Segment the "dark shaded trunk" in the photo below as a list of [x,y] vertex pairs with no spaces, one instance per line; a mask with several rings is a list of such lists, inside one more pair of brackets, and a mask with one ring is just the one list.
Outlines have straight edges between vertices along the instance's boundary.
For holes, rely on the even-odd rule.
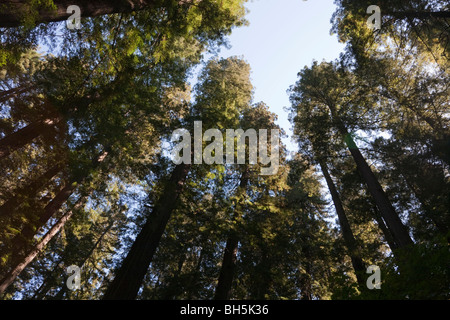
[[176,209],[178,200],[183,190],[184,184],[191,167],[191,165],[185,164],[181,164],[176,166],[169,180],[165,186],[162,195],[155,205],[151,214],[135,241],[112,282],[109,286],[103,298],[105,300],[130,300],[135,299],[141,286],[150,264],[172,213]]
[[11,217],[16,208],[24,201],[26,201],[35,197],[38,191],[48,184],[51,179],[62,170],[62,165],[55,165],[42,175],[28,185],[24,187],[20,188],[14,192],[15,195],[7,200],[0,208],[0,217]]
[[217,300],[229,300],[231,296],[232,285],[236,266],[236,260],[239,242],[237,236],[233,235],[228,238],[224,252],[222,264],[214,299]]
[[334,204],[343,236],[344,240],[350,256],[352,263],[359,285],[363,286],[365,284],[363,275],[366,273],[366,269],[361,257],[360,252],[361,251],[357,243],[351,228],[339,194],[328,170],[327,164],[323,161],[321,161],[320,166],[324,176]]
[[39,243],[29,250],[27,254],[23,256],[23,258],[15,264],[12,268],[3,278],[0,283],[0,296],[7,288],[16,278],[36,257],[45,247],[49,242],[61,229],[70,218],[73,214],[74,210],[78,209],[82,205],[83,201],[78,201],[78,202],[73,209],[67,212],[64,216],[60,218],[44,236]]
[[340,133],[344,138],[346,144],[357,166],[358,171],[365,182],[369,191],[372,196],[377,207],[386,224],[395,240],[396,244],[401,248],[411,245],[414,243],[411,238],[406,227],[405,227],[395,210],[378,180],[370,167],[367,163],[346,127],[338,116],[334,107],[330,106],[332,116]]
[[28,144],[47,130],[51,128],[60,121],[61,121],[61,117],[57,117],[55,118],[50,118],[42,120],[32,123],[25,127],[13,133],[8,135],[0,140],[0,159],[6,157],[12,152]]
[[[31,86],[23,86],[14,88],[8,90],[0,91],[0,103],[3,103],[9,99],[29,90],[33,87]],[[1,12],[0,14],[1,16]]]
[[385,239],[389,246],[392,251],[397,250],[398,246],[395,242],[394,238],[389,230],[386,225],[377,207],[375,205],[373,208],[375,219],[385,238]]
[[[77,5],[80,9],[81,13],[81,17],[94,17],[108,14],[121,13],[127,13],[144,9],[161,7],[161,1],[153,0],[97,0],[93,1],[89,0],[53,0],[57,10],[41,9],[35,23],[46,23],[67,20],[73,13],[67,13],[67,8],[71,5]],[[22,24],[23,17],[28,14],[29,6],[25,0],[8,0],[2,1],[2,5],[6,5],[0,13],[0,27],[16,27]],[[190,1],[179,1],[179,4],[189,3]]]
[[365,181],[369,191],[373,198],[387,226],[391,232],[399,248],[405,247],[414,244],[409,234],[407,229],[403,224],[375,175],[367,163],[351,137],[347,134],[347,144],[357,166],[359,172]]
[[[236,266],[236,260],[239,242],[238,236],[235,230],[232,230],[227,240],[226,245],[224,252],[221,270],[219,276],[218,282],[215,293],[214,300],[229,300],[231,296],[232,285],[234,277]],[[249,172],[247,167],[241,178],[239,187],[240,191],[244,193],[249,180]],[[234,214],[233,220],[237,219],[237,209]]]

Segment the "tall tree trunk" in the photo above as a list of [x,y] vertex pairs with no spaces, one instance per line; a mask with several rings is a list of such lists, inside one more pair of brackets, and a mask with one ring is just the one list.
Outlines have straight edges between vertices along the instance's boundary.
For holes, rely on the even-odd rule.
[[74,211],[78,209],[84,203],[79,200],[72,210],[68,211],[64,216],[60,218],[58,222],[53,225],[51,229],[46,233],[39,243],[32,248],[21,260],[16,263],[13,267],[3,278],[0,283],[0,296],[7,288],[16,278],[35,258],[45,247],[49,242],[61,229],[65,224],[72,216]]
[[20,205],[21,202],[34,198],[39,190],[48,184],[51,179],[62,170],[62,166],[59,164],[51,168],[38,178],[32,182],[28,185],[18,189],[13,197],[9,198],[0,208],[0,217],[11,217],[16,208]]
[[7,136],[0,140],[0,159],[1,159],[7,156],[12,152],[28,144],[34,139],[59,122],[63,118],[59,117],[55,117],[42,120],[32,123],[25,127]]
[[27,224],[22,231],[20,235],[13,239],[13,250],[15,254],[20,254],[27,245],[30,244],[33,238],[41,229],[56,213],[68,199],[76,188],[78,183],[74,182],[75,183],[67,183],[64,188],[60,191],[58,193],[45,207],[37,222],[33,224]]
[[[27,252],[28,248],[32,242],[34,236],[40,231],[42,227],[46,225],[51,218],[55,216],[62,206],[67,201],[79,184],[85,177],[79,178],[66,184],[50,202],[44,208],[36,223],[28,224],[23,228],[22,232],[13,238],[11,247],[13,266],[15,261],[20,260],[23,254]],[[96,167],[103,161],[109,152],[104,152],[93,161],[93,166]],[[6,252],[2,252],[0,256],[4,256]],[[7,250],[6,247],[3,251]]]
[[109,286],[103,298],[105,300],[130,300],[135,299],[152,260],[171,215],[177,206],[177,202],[183,190],[184,184],[191,167],[189,164],[181,164],[176,166],[160,197],[147,221],[135,241],[112,282]]
[[[234,275],[236,267],[236,260],[239,242],[238,236],[235,230],[231,230],[230,234],[227,240],[226,245],[224,252],[221,270],[219,276],[218,282],[215,293],[214,300],[229,300],[231,296],[231,292]],[[245,192],[249,179],[249,171],[248,166],[242,176],[240,181],[239,190],[241,192]],[[239,208],[234,213],[233,220],[236,220]]]
[[237,235],[231,235],[227,240],[226,246],[224,252],[222,264],[214,299],[217,300],[229,300],[231,296],[231,292],[234,276],[236,265],[236,260],[238,248],[239,241]]
[[28,86],[22,86],[13,88],[8,90],[0,91],[0,103],[3,103],[9,99],[18,95],[31,89],[33,87],[30,85]]
[[391,232],[390,231],[387,227],[376,205],[374,205],[373,208],[375,219],[384,236],[387,243],[392,251],[396,250],[399,246],[396,244]]
[[[161,2],[156,0],[98,0],[94,1],[84,0],[53,0],[57,10],[52,10],[45,8],[39,9],[39,15],[36,20],[37,23],[44,23],[67,20],[72,14],[72,12],[67,13],[67,8],[71,5],[77,5],[80,9],[81,13],[81,17],[93,17],[107,14],[132,12],[149,8],[161,7]],[[1,2],[4,7],[0,12],[0,27],[16,27],[21,25],[24,16],[28,14],[29,6],[29,1],[23,0],[7,0]],[[188,0],[177,1],[180,5],[192,2]]]
[[339,117],[334,107],[330,106],[332,116],[340,133],[344,138],[346,144],[357,166],[358,170],[366,184],[370,193],[374,199],[375,203],[387,226],[391,232],[399,248],[406,247],[414,243],[411,238],[406,228],[399,217],[375,175],[363,156],[344,124]]
[[359,285],[363,286],[365,284],[363,277],[366,271],[366,269],[361,257],[360,252],[361,251],[357,243],[351,228],[339,194],[337,190],[329,172],[327,164],[323,161],[320,161],[320,166],[324,176],[333,201],[338,217],[339,222],[345,243],[346,244]]

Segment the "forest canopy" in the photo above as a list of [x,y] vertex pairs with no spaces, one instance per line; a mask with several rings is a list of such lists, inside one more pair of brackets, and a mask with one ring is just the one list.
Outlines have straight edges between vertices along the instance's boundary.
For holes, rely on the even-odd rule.
[[[277,122],[278,117],[265,102],[255,100],[251,65],[242,57],[218,58],[217,51],[228,46],[227,37],[237,28],[248,26],[246,0],[156,0],[140,1],[23,0],[0,2],[0,298],[7,300],[266,300],[450,299],[450,98],[450,9],[447,0],[378,1],[381,28],[372,28],[367,10],[372,1],[338,0],[329,28],[346,47],[337,60],[313,62],[299,71],[296,82],[286,89],[291,105],[287,108],[297,150],[290,152],[282,140],[288,135]],[[67,10],[69,5],[81,9],[80,26],[75,25],[77,11]],[[381,282],[370,282],[369,276],[379,271]]]

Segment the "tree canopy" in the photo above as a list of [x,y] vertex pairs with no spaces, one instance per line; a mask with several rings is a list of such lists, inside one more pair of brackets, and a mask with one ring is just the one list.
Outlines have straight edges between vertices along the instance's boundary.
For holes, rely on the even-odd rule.
[[[375,31],[367,24],[369,1],[337,0],[330,28],[347,47],[338,60],[313,62],[298,72],[298,79],[287,91],[291,104],[288,110],[297,149],[290,153],[282,141],[286,134],[266,102],[255,101],[251,67],[244,57],[218,58],[216,54],[234,28],[247,25],[245,0],[47,1],[0,1],[0,299],[72,300],[81,299],[203,300],[450,299],[450,233],[449,24],[449,7],[446,1],[377,1],[382,13],[381,29]],[[83,28],[64,32],[69,4],[81,7]],[[372,266],[381,269],[381,289],[373,289],[366,283]],[[77,267],[81,278],[79,288],[69,281],[68,267]]]

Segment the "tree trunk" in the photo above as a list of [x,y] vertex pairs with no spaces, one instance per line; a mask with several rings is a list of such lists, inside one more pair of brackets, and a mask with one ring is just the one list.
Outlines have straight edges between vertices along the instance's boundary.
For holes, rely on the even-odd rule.
[[[0,103],[4,103],[5,102],[9,99],[29,90],[33,87],[31,86],[19,86],[21,87],[16,87],[8,90],[0,91]],[[0,14],[1,16],[1,12]]]
[[[82,180],[84,178],[79,178],[74,181],[67,183],[50,202],[44,208],[37,222],[33,224],[27,224],[19,235],[15,236],[12,240],[12,258],[13,264],[17,259],[21,259],[22,255],[28,250],[28,246],[32,243],[33,237],[39,232],[42,227],[46,225],[51,218],[55,216],[55,215],[69,198]],[[93,165],[96,166],[102,162],[103,162],[108,153],[109,152],[103,152],[97,159],[93,161]],[[5,256],[5,252],[2,252],[1,256]]]
[[365,274],[366,270],[365,266],[362,260],[360,253],[360,249],[357,243],[351,228],[339,194],[331,177],[328,170],[327,164],[323,161],[321,161],[320,166],[324,176],[332,198],[338,217],[339,222],[345,243],[346,244],[359,285],[363,286],[365,284],[363,276]]
[[[239,241],[237,236],[236,231],[232,230],[229,237],[228,237],[224,253],[221,270],[219,275],[218,284],[216,288],[214,300],[229,300],[231,296],[231,292],[234,275],[236,267],[236,260],[238,248]],[[247,167],[241,178],[240,184],[239,186],[240,192],[245,192],[245,190],[249,180],[249,172]],[[236,220],[237,216],[237,210],[235,210],[233,220]]]
[[391,232],[390,231],[387,227],[376,205],[374,205],[373,208],[375,219],[384,236],[387,243],[392,251],[396,250],[399,246],[396,244]]
[[58,222],[48,231],[37,245],[32,248],[24,258],[13,267],[0,282],[0,296],[7,288],[16,278],[35,258],[45,247],[49,242],[61,229],[70,218],[73,214],[74,210],[78,209],[82,205],[83,201],[79,201],[72,210],[68,211],[64,216],[60,218]]
[[8,199],[0,208],[0,217],[11,217],[16,208],[24,201],[34,198],[39,190],[49,183],[52,178],[62,170],[62,166],[58,164],[54,166],[38,178],[25,187],[20,188],[16,191],[14,196]]
[[405,247],[414,244],[406,228],[402,222],[373,172],[358,149],[350,146],[357,146],[349,135],[347,140],[351,139],[348,145],[351,153],[356,163],[358,170],[365,181],[369,191],[371,194],[387,226],[391,232],[399,248]]
[[20,261],[21,261],[28,251],[33,242],[34,237],[41,229],[56,213],[67,200],[76,188],[76,184],[68,184],[60,191],[44,209],[37,222],[33,223],[29,223],[22,229],[21,233],[15,236],[11,241],[11,247],[5,247],[0,256],[6,257],[7,252],[11,252],[10,264],[14,266]]
[[231,296],[231,292],[234,276],[236,265],[236,259],[238,248],[239,241],[236,235],[231,235],[227,240],[223,258],[222,265],[215,293],[214,300],[229,300]]
[[0,159],[1,159],[7,156],[12,152],[28,144],[34,139],[45,132],[45,130],[51,128],[60,121],[61,121],[61,117],[57,117],[55,118],[50,118],[42,120],[32,123],[25,127],[7,136],[0,140]]
[[177,202],[183,190],[184,184],[191,167],[191,165],[185,164],[181,164],[176,166],[169,181],[167,183],[161,196],[144,226],[135,241],[112,282],[109,286],[103,298],[105,300],[130,300],[135,299],[163,234],[172,213],[177,208]]
[[[87,0],[53,0],[57,10],[52,10],[45,8],[41,8],[35,23],[46,23],[67,20],[72,14],[72,12],[67,13],[67,8],[71,5],[77,5],[80,9],[81,13],[81,17],[93,17],[107,14],[122,13],[126,13],[151,8],[161,7],[161,2],[156,0],[97,0],[93,1]],[[16,27],[22,25],[23,17],[27,15],[30,8],[26,0],[5,0],[1,5],[6,6],[0,12],[0,27]],[[191,2],[187,0],[177,1],[180,5]]]
[[346,144],[357,166],[359,172],[365,182],[372,197],[393,237],[399,248],[402,248],[414,244],[406,228],[399,217],[375,175],[370,167],[367,163],[347,129],[339,117],[334,107],[330,106],[332,116],[340,133],[344,138]]

